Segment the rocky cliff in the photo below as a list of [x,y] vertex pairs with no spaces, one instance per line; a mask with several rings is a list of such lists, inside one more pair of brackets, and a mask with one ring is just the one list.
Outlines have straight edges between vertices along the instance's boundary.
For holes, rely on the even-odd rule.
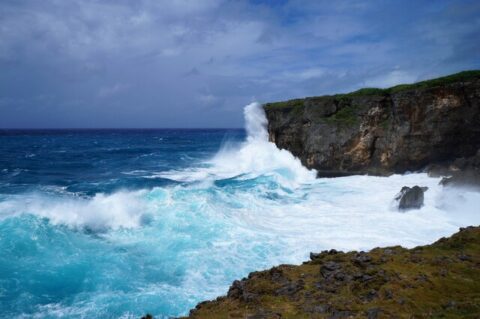
[[310,255],[312,260],[299,266],[283,265],[264,271],[251,273],[248,277],[233,283],[225,297],[220,297],[216,300],[200,303],[190,314],[189,318],[255,318],[259,319],[290,318],[480,318],[480,227],[470,227],[462,230],[450,238],[443,238],[431,245],[418,247],[408,250],[401,247],[377,248],[367,252],[355,252],[343,253],[332,250]]
[[379,175],[419,170],[432,163],[444,163],[462,157],[473,156],[480,148],[480,71],[466,71],[450,76],[408,85],[402,85],[386,89],[363,89],[352,93],[292,100],[284,102],[268,103],[264,105],[268,122],[269,139],[280,148],[288,150],[301,159],[305,166],[316,169],[321,176],[334,176],[363,173]]

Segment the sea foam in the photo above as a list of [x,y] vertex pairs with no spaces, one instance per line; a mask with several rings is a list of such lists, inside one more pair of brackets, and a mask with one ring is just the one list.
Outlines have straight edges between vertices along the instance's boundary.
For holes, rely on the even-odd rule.
[[276,177],[283,185],[290,187],[295,187],[305,183],[314,182],[317,171],[305,168],[301,163],[299,159],[294,157],[289,151],[278,149],[274,143],[268,141],[267,122],[263,108],[259,103],[255,102],[244,107],[245,124],[247,135],[246,142],[238,144],[225,143],[216,155],[210,160],[205,163],[207,167],[200,169],[192,169],[181,171],[176,171],[166,172],[158,176],[174,179],[180,181],[195,181],[210,179],[217,179],[238,177],[243,178],[248,178],[257,177],[263,175]]
[[[460,227],[480,223],[480,217],[476,211],[480,201],[480,193],[439,186],[439,179],[420,173],[385,177],[357,176],[315,179],[315,170],[307,170],[293,155],[269,142],[264,111],[257,102],[245,107],[247,139],[240,143],[227,143],[209,160],[192,164],[189,168],[154,173],[151,178],[161,177],[181,181],[174,185],[136,191],[126,191],[83,197],[36,192],[3,196],[0,202],[0,296],[0,316],[47,317],[114,317],[134,318],[148,311],[159,318],[186,314],[197,302],[225,294],[232,280],[244,277],[251,271],[263,269],[282,263],[299,263],[308,258],[308,252],[334,248],[338,250],[367,250],[378,246],[399,245],[410,247],[428,243],[453,233]],[[403,212],[397,211],[394,197],[402,186],[428,186],[422,209]]]

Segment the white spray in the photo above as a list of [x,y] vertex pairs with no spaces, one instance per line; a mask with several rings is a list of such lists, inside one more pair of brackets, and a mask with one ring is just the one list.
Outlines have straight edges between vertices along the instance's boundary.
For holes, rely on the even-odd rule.
[[226,147],[219,152],[212,161],[214,165],[213,172],[221,176],[230,177],[246,174],[255,176],[264,175],[270,175],[274,174],[284,182],[293,186],[313,181],[316,175],[315,171],[306,169],[301,163],[299,159],[294,157],[290,152],[278,149],[275,144],[268,141],[268,133],[266,128],[267,120],[263,109],[260,104],[255,102],[248,105],[244,108],[244,112],[247,135],[247,140],[238,148]]
[[198,181],[213,180],[243,176],[246,178],[254,178],[262,175],[275,177],[283,185],[290,188],[295,188],[303,184],[315,181],[316,174],[316,170],[309,170],[302,165],[299,159],[293,156],[289,151],[278,149],[275,144],[268,141],[267,122],[266,116],[261,104],[256,102],[246,105],[244,111],[245,126],[247,133],[247,138],[245,142],[238,144],[225,144],[215,156],[211,160],[207,162],[208,167],[190,169],[179,171],[161,172],[158,176],[179,181]]

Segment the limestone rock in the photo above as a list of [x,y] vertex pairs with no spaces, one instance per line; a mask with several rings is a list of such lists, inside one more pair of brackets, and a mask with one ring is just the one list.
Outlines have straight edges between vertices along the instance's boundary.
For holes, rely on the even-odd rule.
[[401,90],[391,89],[353,92],[349,94],[301,99],[275,103],[266,103],[264,107],[268,121],[269,139],[282,149],[286,149],[299,158],[306,167],[316,169],[320,176],[339,176],[357,174],[385,175],[420,170],[431,164],[440,163],[474,155],[480,147],[480,72],[473,70],[467,78],[457,75],[431,81],[429,85],[413,85]]

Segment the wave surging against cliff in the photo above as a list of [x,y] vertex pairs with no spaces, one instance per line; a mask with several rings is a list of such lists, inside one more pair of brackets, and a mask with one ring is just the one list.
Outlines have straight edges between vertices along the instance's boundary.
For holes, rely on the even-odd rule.
[[[443,189],[438,183],[439,178],[430,178],[425,174],[396,175],[389,177],[356,176],[315,180],[315,172],[306,169],[289,153],[268,142],[265,117],[260,105],[253,103],[245,107],[247,137],[245,141],[225,142],[219,151],[211,153],[207,161],[181,153],[164,160],[172,163],[172,169],[158,171],[150,169],[132,171],[131,162],[121,169],[129,170],[128,175],[119,175],[118,181],[130,180],[132,175],[145,180],[177,180],[168,184],[147,189],[118,191],[85,196],[62,186],[0,196],[0,317],[111,317],[138,318],[147,311],[159,318],[184,314],[199,301],[225,294],[229,283],[254,271],[282,263],[299,263],[308,258],[308,252],[326,249],[355,250],[398,244],[410,247],[431,242],[454,232],[461,226],[480,223],[475,208],[480,201],[479,193]],[[425,206],[418,210],[401,213],[395,209],[393,199],[402,186],[418,185],[430,187],[425,194]],[[178,135],[185,136],[186,132],[175,132],[161,137],[151,136],[156,144],[175,138],[167,150],[171,152],[189,143],[197,135],[178,141]],[[136,165],[155,155],[149,149],[135,159]],[[177,163],[182,156],[192,163],[187,167],[178,167]],[[140,146],[145,144],[145,135],[127,138],[138,138]],[[195,143],[207,143],[209,136],[197,139]],[[130,144],[120,154],[130,154],[132,148]]]
[[278,149],[275,144],[268,141],[267,123],[264,111],[260,104],[255,102],[250,104],[245,107],[244,112],[247,135],[247,140],[237,149],[230,147],[225,147],[216,155],[212,161],[215,171],[220,173],[220,175],[236,175],[247,174],[260,176],[276,174],[282,177],[284,182],[288,181],[298,184],[311,182],[315,179],[316,171],[306,169],[301,163],[299,159],[294,157],[290,152]]
[[181,171],[169,172],[161,176],[183,181],[189,181],[212,178],[214,179],[225,178],[252,178],[262,176],[268,176],[273,177],[286,186],[292,187],[296,187],[303,184],[315,181],[316,171],[305,168],[301,163],[299,159],[294,157],[290,152],[278,149],[275,144],[268,141],[267,122],[263,108],[259,103],[255,102],[244,107],[245,124],[247,135],[246,142],[233,144],[226,142],[215,156],[210,160],[205,163],[207,167],[200,169],[193,169],[185,171]]

